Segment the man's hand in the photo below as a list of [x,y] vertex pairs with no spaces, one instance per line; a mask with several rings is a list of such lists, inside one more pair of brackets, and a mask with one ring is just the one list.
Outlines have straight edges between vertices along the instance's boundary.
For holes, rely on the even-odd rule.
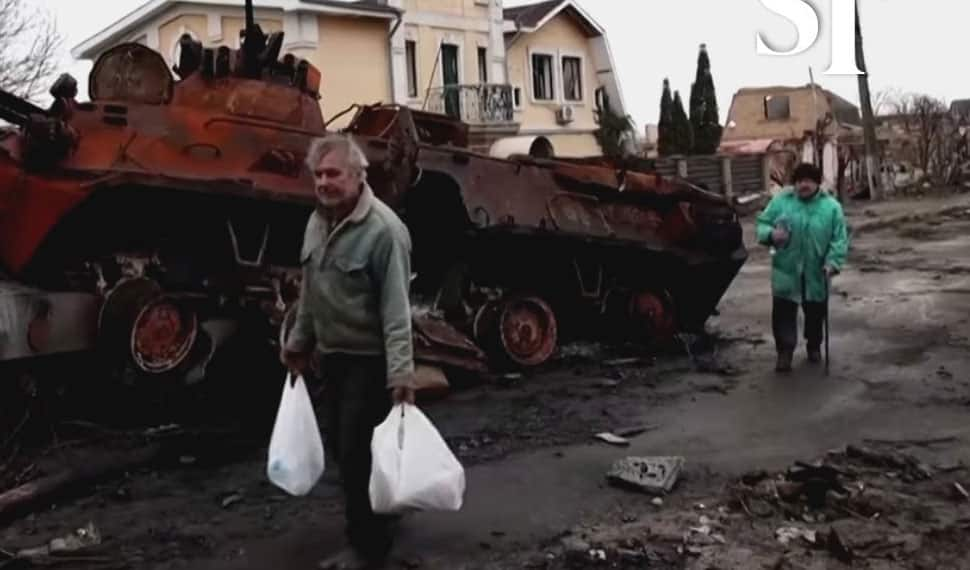
[[829,265],[825,265],[823,269],[826,278],[830,279],[839,273],[837,269]]
[[404,403],[413,405],[415,402],[415,389],[408,387],[394,387],[392,393],[392,398],[394,405]]
[[284,347],[281,351],[280,358],[281,362],[293,376],[305,375],[310,370],[311,352],[296,352],[288,350]]
[[771,234],[772,244],[776,246],[781,247],[785,245],[788,241],[790,237],[789,231],[782,227],[777,227],[773,229]]

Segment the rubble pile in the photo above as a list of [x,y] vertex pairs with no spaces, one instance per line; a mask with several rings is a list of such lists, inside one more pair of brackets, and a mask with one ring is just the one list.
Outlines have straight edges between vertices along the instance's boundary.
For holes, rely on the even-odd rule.
[[727,569],[760,568],[814,569],[845,567],[883,569],[924,568],[928,569],[965,568],[965,538],[970,530],[970,497],[967,492],[970,474],[963,464],[929,466],[911,455],[893,449],[851,445],[812,463],[798,462],[783,473],[752,472],[725,486],[721,495],[704,502],[676,500],[642,505],[649,513],[637,517],[625,516],[623,525],[575,529],[562,538],[557,549],[547,552],[539,567],[568,569],[591,568],[712,568]]

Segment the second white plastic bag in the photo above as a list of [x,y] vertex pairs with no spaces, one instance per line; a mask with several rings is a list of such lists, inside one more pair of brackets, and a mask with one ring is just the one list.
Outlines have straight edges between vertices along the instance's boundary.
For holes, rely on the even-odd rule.
[[428,418],[415,406],[408,404],[398,404],[392,410],[387,419],[374,430],[371,447],[373,459],[369,488],[372,509],[377,513],[394,514],[409,511],[456,511],[461,508],[465,489],[465,474],[462,466]]
[[313,406],[302,377],[298,377],[295,383],[291,382],[292,378],[288,373],[285,383],[269,447],[267,474],[271,482],[291,495],[302,496],[307,495],[321,477],[325,468],[324,449]]

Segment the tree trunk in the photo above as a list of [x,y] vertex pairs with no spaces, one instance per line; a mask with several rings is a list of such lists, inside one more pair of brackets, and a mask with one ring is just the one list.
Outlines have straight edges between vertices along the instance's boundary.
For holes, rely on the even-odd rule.
[[89,484],[109,476],[151,463],[161,455],[162,448],[160,444],[153,444],[123,453],[116,452],[97,457],[88,457],[57,473],[43,477],[0,494],[0,520],[4,520],[38,503],[48,502],[77,485]]

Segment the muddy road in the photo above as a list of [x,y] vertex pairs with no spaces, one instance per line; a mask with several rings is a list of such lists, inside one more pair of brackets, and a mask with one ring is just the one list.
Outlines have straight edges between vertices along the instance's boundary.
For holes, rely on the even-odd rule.
[[[837,280],[831,310],[832,373],[808,364],[801,345],[792,375],[776,376],[770,329],[769,256],[752,244],[752,256],[710,322],[711,340],[693,347],[694,359],[682,354],[654,357],[629,349],[588,346],[567,347],[563,358],[547,370],[498,385],[472,387],[423,406],[467,466],[466,506],[460,514],[415,514],[402,521],[396,559],[406,566],[426,568],[553,568],[624,567],[616,556],[640,556],[627,562],[659,568],[690,568],[720,553],[718,568],[747,568],[727,555],[742,546],[771,563],[804,545],[779,546],[774,534],[783,517],[752,524],[727,492],[744,474],[760,470],[778,474],[799,460],[810,461],[836,449],[870,440],[911,442],[885,446],[914,454],[929,466],[970,463],[970,244],[970,204],[943,214],[878,227],[879,213],[858,212],[851,223],[872,228],[853,236],[849,267]],[[101,531],[100,560],[75,566],[163,569],[311,568],[342,541],[342,509],[333,468],[308,499],[289,499],[266,482],[264,450],[244,449],[229,457],[219,445],[199,445],[173,459],[166,468],[136,469],[99,483],[93,491],[0,527],[0,549],[9,552],[40,545],[92,523]],[[633,455],[676,455],[686,457],[686,471],[674,492],[658,507],[650,497],[610,487],[604,476],[614,460]],[[968,550],[960,540],[921,538],[941,526],[928,521],[924,526],[909,524],[900,535],[920,535],[920,546],[886,568],[911,568],[921,559],[946,567]],[[705,544],[707,555],[678,550],[685,532],[698,526],[702,502],[722,529],[724,544]],[[970,487],[970,472],[956,469],[905,490],[918,501],[943,500],[940,489],[961,482]],[[646,427],[625,449],[594,441],[594,433]],[[822,549],[817,558],[784,560],[792,567],[837,567]],[[924,559],[915,555],[926,547],[956,556]],[[956,521],[969,514],[956,503],[945,515]],[[45,457],[84,452],[69,447],[47,452]],[[943,443],[913,445],[912,440],[937,440]],[[280,382],[275,378],[251,378],[251,382]],[[880,480],[881,472],[873,472],[866,481]]]

